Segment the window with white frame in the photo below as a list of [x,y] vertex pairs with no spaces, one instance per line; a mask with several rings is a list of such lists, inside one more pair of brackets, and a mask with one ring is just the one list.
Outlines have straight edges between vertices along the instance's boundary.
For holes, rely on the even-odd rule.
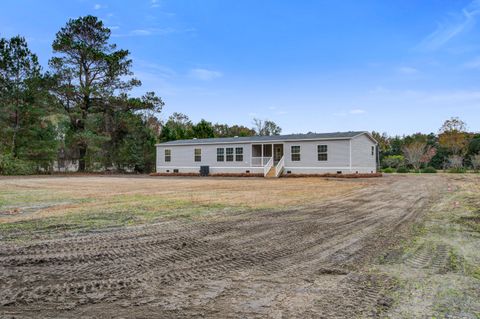
[[234,161],[234,148],[230,147],[228,148],[226,148],[226,160],[227,162],[231,162]]
[[291,146],[291,160],[294,161],[299,161],[301,160],[300,153],[300,146]]
[[375,150],[375,146],[371,146],[371,155],[374,156]]
[[197,162],[201,162],[201,150],[200,148],[196,148],[195,150],[194,148],[194,161]]
[[165,162],[171,162],[171,150],[169,149],[165,149],[164,152]]
[[318,145],[317,148],[318,157],[318,161],[327,161],[328,159],[328,146],[326,145]]
[[236,147],[235,150],[235,161],[239,162],[243,162],[243,147]]
[[223,162],[224,160],[224,148],[217,148],[217,162]]

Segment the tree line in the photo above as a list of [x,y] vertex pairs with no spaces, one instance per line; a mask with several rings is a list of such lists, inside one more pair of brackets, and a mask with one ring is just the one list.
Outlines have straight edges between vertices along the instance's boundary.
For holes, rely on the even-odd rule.
[[129,50],[120,49],[110,41],[111,31],[95,16],[86,16],[75,19],[71,19],[58,31],[52,44],[52,54],[46,72],[39,63],[37,55],[30,50],[24,37],[16,36],[9,39],[0,38],[0,174],[30,174],[40,172],[49,172],[66,163],[75,162],[79,172],[105,170],[148,172],[153,170],[155,163],[155,142],[177,139],[280,134],[281,130],[274,122],[256,120],[254,129],[239,125],[216,124],[203,120],[194,124],[185,114],[175,113],[164,123],[157,118],[166,103],[153,91],[138,97],[131,96],[132,89],[141,86],[141,81],[134,77]]
[[[0,174],[27,174],[46,172],[75,163],[79,172],[112,170],[120,171],[151,172],[155,166],[155,143],[181,139],[262,135],[279,135],[282,129],[273,121],[254,119],[253,127],[213,123],[203,119],[194,124],[186,114],[174,113],[164,122],[158,118],[166,103],[154,92],[149,92],[136,98],[130,94],[133,89],[141,86],[141,81],[133,75],[129,50],[120,49],[110,41],[111,30],[104,26],[103,22],[94,16],[87,16],[76,19],[71,19],[58,31],[52,44],[53,54],[45,71],[23,37],[0,38]],[[446,121],[437,133],[390,137],[385,133],[372,132],[379,144],[382,168],[392,170],[432,168],[462,171],[466,168],[480,169],[480,135],[467,131],[465,123],[456,117]]]
[[195,124],[190,120],[188,116],[182,113],[174,112],[162,126],[159,137],[159,142],[164,142],[173,140],[197,138],[232,137],[238,136],[241,137],[258,135],[262,136],[279,135],[282,130],[277,124],[272,121],[266,120],[254,119],[254,127],[250,128],[240,125],[233,125],[214,123],[210,122],[203,119]]
[[380,158],[382,168],[389,172],[396,171],[401,172],[405,172],[411,169],[418,172],[421,168],[428,172],[439,169],[454,172],[463,172],[467,169],[471,168],[477,171],[480,169],[480,134],[467,131],[466,123],[458,118],[454,117],[445,121],[439,130],[437,134],[433,133],[427,134],[417,133],[412,135],[391,137],[384,133],[373,132],[373,136],[379,142]]

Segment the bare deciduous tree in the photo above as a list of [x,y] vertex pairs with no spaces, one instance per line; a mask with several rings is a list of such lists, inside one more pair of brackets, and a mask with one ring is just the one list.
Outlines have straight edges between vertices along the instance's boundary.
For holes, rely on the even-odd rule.
[[463,167],[463,157],[459,155],[453,155],[449,157],[448,158],[448,162],[449,168],[457,169]]
[[466,123],[463,121],[458,117],[453,117],[448,120],[446,120],[440,129],[440,133],[455,131],[460,132],[465,132],[467,128]]
[[427,151],[427,144],[422,142],[413,142],[403,147],[403,154],[408,163],[412,165],[414,169],[418,170],[419,168],[420,170],[420,165],[425,161],[425,157],[426,155],[430,150],[429,148]]
[[471,162],[474,170],[477,171],[480,169],[480,154],[476,154],[471,156]]
[[254,130],[255,130],[257,135],[262,136],[267,136],[278,135],[280,134],[282,130],[275,122],[267,120],[262,121],[261,119],[254,118],[253,122],[254,126]]
[[444,123],[440,129],[439,134],[439,144],[444,147],[448,149],[454,155],[462,156],[467,152],[468,140],[468,135],[466,132],[466,124],[461,120],[457,117],[448,120]]
[[423,163],[426,165],[428,164],[437,153],[437,149],[434,147],[430,146],[426,146],[424,154],[421,159],[421,163]]

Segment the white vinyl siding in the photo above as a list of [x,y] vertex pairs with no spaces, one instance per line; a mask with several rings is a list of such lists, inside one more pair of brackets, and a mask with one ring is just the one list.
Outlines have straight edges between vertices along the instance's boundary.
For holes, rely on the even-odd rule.
[[[349,169],[349,140],[333,140],[329,141],[325,140],[326,141],[319,141],[285,142],[285,167],[303,167],[312,170],[315,168],[320,168],[322,169],[330,167],[341,168],[343,169],[335,169],[333,172],[340,170],[344,171]],[[318,161],[318,145],[326,145],[328,153],[328,161]],[[301,154],[301,161],[292,161],[292,146],[300,146]]]
[[[335,173],[339,171],[346,173],[352,172],[369,173],[376,170],[376,143],[366,134],[361,134],[351,139],[319,140],[306,141],[292,140],[283,140],[284,150],[285,172],[289,171],[293,174],[297,173],[302,174]],[[198,173],[201,165],[209,165],[211,173],[244,173],[248,170],[252,173],[263,173],[263,167],[252,167],[251,163],[252,155],[252,143],[240,143],[206,144],[184,145],[166,145],[158,144],[157,149],[157,172],[172,172],[177,169],[181,172],[194,172]],[[324,151],[325,147],[319,145],[326,145],[327,161],[319,160],[319,151]],[[195,149],[200,149],[201,162],[195,162]],[[226,161],[227,148],[234,149],[227,154],[233,156],[233,161]],[[372,145],[374,152],[372,156]]]
[[[251,157],[251,144],[237,143],[239,144],[215,145],[157,145],[157,167],[160,167],[160,172],[173,171],[173,169],[179,168],[181,172],[186,172],[188,167],[190,172],[198,172],[201,165],[207,165],[211,168],[221,168],[228,172],[234,172],[243,173],[247,170],[255,172],[251,167],[250,161]],[[234,148],[234,161],[230,162],[226,162],[226,157],[225,148]],[[201,149],[201,162],[195,162],[195,149]],[[171,162],[165,162],[165,149],[171,150]],[[236,149],[241,149],[241,155]]]
[[[352,167],[357,167],[366,168],[363,170],[369,173],[376,171],[376,166],[375,143],[365,134],[351,139],[352,149]],[[373,155],[371,154],[373,150]]]

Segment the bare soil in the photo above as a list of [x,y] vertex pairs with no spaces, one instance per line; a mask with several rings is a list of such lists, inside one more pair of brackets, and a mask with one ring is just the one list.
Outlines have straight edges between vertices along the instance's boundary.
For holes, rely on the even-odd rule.
[[[28,243],[0,242],[0,316],[19,318],[197,318],[337,318],[380,317],[391,307],[390,293],[396,284],[393,278],[371,270],[372,261],[408,235],[413,225],[447,189],[447,177],[440,175],[426,176],[392,176],[366,182],[341,196],[321,201],[313,200],[305,202],[296,209],[268,209],[252,212],[222,213],[190,219],[172,219],[151,225],[118,228],[55,239],[36,240]],[[422,264],[430,248],[424,248],[409,261],[414,265]],[[439,258],[444,258],[443,247],[438,246]],[[312,193],[321,198],[321,191]],[[442,263],[428,260],[435,265]]]

